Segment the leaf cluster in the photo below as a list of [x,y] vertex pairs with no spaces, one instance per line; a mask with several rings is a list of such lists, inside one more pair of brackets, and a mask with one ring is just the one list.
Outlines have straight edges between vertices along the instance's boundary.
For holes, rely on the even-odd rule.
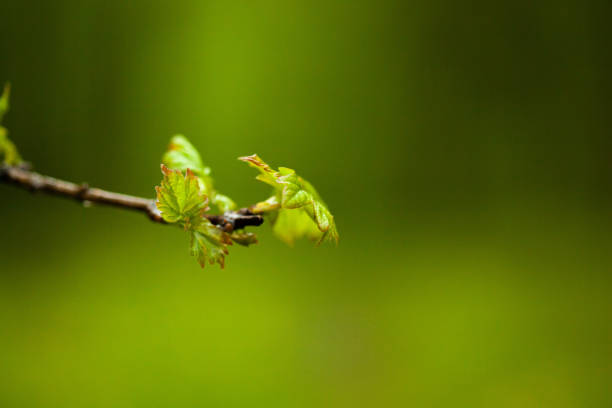
[[339,237],[334,219],[327,206],[311,183],[296,174],[295,170],[284,167],[274,170],[257,155],[238,158],[250,166],[256,168],[260,173],[256,178],[272,187],[274,195],[265,201],[258,203],[252,207],[253,212],[269,213],[275,233],[281,240],[291,245],[298,239],[304,236],[317,242],[317,245],[326,240],[337,244]]
[[215,190],[210,167],[204,165],[199,153],[193,145],[182,135],[174,135],[171,139],[166,152],[162,158],[162,163],[169,168],[182,171],[190,170],[197,176],[200,187],[203,193],[208,196],[212,204],[222,213],[228,211],[234,210],[236,206],[235,202],[230,198],[222,194]]
[[[191,143],[181,134],[172,138],[162,158],[162,166],[163,179],[160,186],[156,187],[157,195],[157,206],[166,222],[180,225],[191,237],[191,252],[203,268],[206,263],[219,263],[223,268],[229,245],[233,242],[246,246],[258,242],[254,233],[243,231],[226,231],[220,227],[214,225],[204,216],[209,209],[209,202],[222,212],[229,212],[236,208],[234,201],[215,190],[210,168],[204,164],[199,153]],[[256,155],[238,158],[261,172],[256,178],[273,187],[273,195],[267,200],[258,203],[249,208],[252,213],[266,215],[271,222],[275,233],[280,239],[291,245],[299,238],[304,237],[310,238],[319,244],[324,241],[338,242],[338,234],[334,218],[316,190],[309,182],[297,175],[294,170],[284,167],[274,170]]]
[[160,211],[164,220],[169,223],[173,223],[183,227],[190,236],[191,243],[190,247],[192,255],[196,256],[199,264],[204,267],[207,261],[212,264],[217,263],[224,267],[225,257],[228,253],[227,246],[232,244],[229,235],[224,231],[212,224],[203,214],[209,210],[207,196],[202,188],[201,181],[190,168],[186,169],[184,175],[181,170],[172,170],[162,163],[161,167],[163,176],[161,186],[156,186],[157,198],[157,207]]
[[[254,155],[238,158],[261,172],[256,178],[272,187],[272,196],[250,207],[237,211],[234,200],[216,190],[210,167],[205,165],[199,152],[183,135],[177,135],[172,138],[162,158],[161,170],[163,176],[160,185],[156,187],[156,206],[165,222],[183,228],[189,235],[191,252],[203,268],[206,263],[224,265],[228,247],[234,242],[245,247],[258,242],[254,233],[243,230],[234,230],[236,224],[224,221],[247,215],[261,214],[271,221],[275,235],[291,246],[299,238],[306,237],[319,243],[326,241],[338,243],[338,233],[333,216],[315,188],[292,169],[284,167],[273,169],[258,156]],[[8,130],[2,126],[2,121],[9,108],[10,87],[7,83],[0,98],[0,164],[10,166],[21,165],[22,160],[15,146],[8,137]],[[221,215],[209,216],[210,205]],[[220,216],[224,226],[213,225],[209,218],[217,223]]]

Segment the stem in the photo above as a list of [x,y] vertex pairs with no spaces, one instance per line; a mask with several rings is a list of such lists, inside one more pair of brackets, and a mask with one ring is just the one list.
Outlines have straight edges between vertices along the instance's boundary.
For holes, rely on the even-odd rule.
[[[106,205],[143,212],[154,222],[165,224],[160,212],[157,208],[155,200],[132,196],[89,187],[86,183],[78,184],[39,174],[30,170],[28,165],[13,166],[1,165],[0,170],[0,181],[18,186],[33,192],[41,192],[74,199],[87,205],[94,203]],[[263,217],[252,213],[247,207],[236,211],[229,211],[221,215],[204,215],[212,224],[222,227],[226,232],[241,229],[247,226],[260,226],[263,222]]]

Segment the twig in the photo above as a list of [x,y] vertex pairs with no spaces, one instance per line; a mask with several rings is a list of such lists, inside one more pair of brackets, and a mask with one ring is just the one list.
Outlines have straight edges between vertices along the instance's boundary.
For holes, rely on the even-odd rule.
[[[155,200],[132,196],[89,187],[86,183],[78,184],[39,174],[30,170],[29,165],[11,166],[1,165],[0,170],[0,181],[18,186],[33,192],[42,192],[74,199],[87,205],[94,203],[101,204],[139,211],[145,213],[152,221],[166,224],[156,206]],[[221,215],[203,215],[213,224],[221,227],[228,232],[250,226],[260,226],[263,222],[263,217],[252,213],[247,207],[236,211],[229,211]]]

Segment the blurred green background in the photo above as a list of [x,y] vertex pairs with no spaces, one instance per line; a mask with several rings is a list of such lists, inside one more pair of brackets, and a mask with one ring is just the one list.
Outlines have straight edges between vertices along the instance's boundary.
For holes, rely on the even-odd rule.
[[170,136],[180,132],[189,137],[212,168],[219,188],[243,206],[267,197],[269,191],[237,157],[257,153],[271,164],[293,167],[318,188],[335,215],[341,237],[340,246],[315,248],[307,241],[289,249],[262,226],[259,245],[249,249],[233,246],[225,269],[197,266],[183,231],[150,223],[143,215],[104,207],[86,209],[73,202],[0,185],[0,406],[7,407],[612,407],[612,184],[610,14],[604,1],[238,1],[0,0],[0,81],[12,81],[12,109],[4,121],[24,157],[43,173],[120,192],[152,197],[161,176],[158,162]]

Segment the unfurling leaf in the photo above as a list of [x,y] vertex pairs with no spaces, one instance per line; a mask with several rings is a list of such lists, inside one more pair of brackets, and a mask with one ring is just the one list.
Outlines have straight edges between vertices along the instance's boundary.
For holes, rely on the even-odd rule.
[[213,190],[213,199],[211,199],[221,213],[224,213],[228,211],[235,210],[236,206],[235,202],[230,198]]
[[321,233],[316,224],[303,209],[292,210],[290,209],[280,209],[273,223],[273,230],[277,237],[287,244],[293,246],[296,240],[305,237],[313,241],[319,240],[321,236]]
[[225,257],[228,253],[227,246],[232,244],[228,234],[210,223],[206,218],[202,218],[202,222],[191,231],[191,254],[196,257],[198,262],[203,269],[207,261],[212,265],[216,262],[220,264],[221,268],[224,268],[225,262]]
[[259,202],[254,205],[250,207],[251,211],[256,214],[265,213],[270,213],[280,208],[280,204],[276,195],[272,196],[265,201]]
[[9,83],[5,84],[2,96],[0,98],[0,123],[2,123],[3,118],[6,113],[8,112],[9,108],[10,88],[10,87]]
[[[0,125],[0,158],[0,163],[12,166],[20,164],[22,161],[17,149],[7,135],[8,131]],[[2,95],[0,98],[0,124],[2,123],[2,120],[9,108],[9,104],[10,88],[9,84],[6,84]]]
[[203,213],[209,209],[207,205],[208,199],[205,194],[201,191],[198,180],[191,170],[187,169],[184,176],[180,170],[171,170],[162,164],[161,167],[164,177],[160,186],[156,187],[157,197],[157,206],[166,222],[173,223],[180,222],[184,224],[189,224],[194,218],[201,218]]
[[156,186],[157,196],[156,206],[160,211],[163,219],[169,223],[176,223],[189,232],[191,240],[191,253],[196,256],[199,263],[203,268],[207,261],[212,264],[218,262],[223,268],[224,264],[224,258],[227,253],[227,245],[232,245],[228,234],[210,223],[208,219],[203,216],[208,209],[208,199],[201,188],[199,180],[189,168],[183,173],[179,170],[171,170],[162,163],[161,168],[164,176],[160,186]]
[[[8,83],[0,96],[0,162],[3,179],[23,187],[50,192],[78,199],[84,203],[98,202],[143,211],[154,221],[182,227],[189,235],[191,252],[201,266],[217,263],[223,268],[228,249],[234,242],[247,247],[258,242],[255,233],[243,231],[246,226],[260,226],[263,221],[262,214],[270,219],[275,234],[291,246],[297,238],[305,237],[317,241],[317,245],[326,240],[338,243],[338,232],[332,215],[314,187],[291,169],[283,167],[273,169],[256,155],[239,158],[260,172],[257,179],[273,187],[274,194],[266,200],[246,208],[235,211],[236,205],[232,199],[215,190],[210,168],[204,164],[199,153],[191,143],[182,135],[173,136],[163,157],[161,167],[163,178],[159,186],[155,187],[156,193],[155,210],[152,200],[124,195],[78,185],[31,172],[27,166],[22,164],[22,160],[15,146],[8,138],[8,131],[1,126],[3,118],[9,109],[9,98],[10,88]],[[224,214],[206,214],[209,209],[209,203]],[[19,168],[8,168],[19,164]]]
[[310,183],[299,176],[292,169],[281,167],[277,170],[273,169],[256,155],[238,158],[260,171],[257,179],[268,184],[274,188],[275,195],[266,201],[258,203],[250,209],[256,213],[266,213],[278,210],[273,219],[274,231],[279,238],[291,245],[297,239],[305,236],[320,243],[327,240],[337,243],[339,237],[333,217],[318,193]]
[[196,176],[203,192],[210,198],[210,202],[218,208],[221,213],[235,209],[236,205],[233,200],[226,196],[219,193],[215,190],[210,168],[204,165],[199,153],[191,143],[183,135],[174,135],[171,139],[167,149],[162,158],[162,163],[170,169],[184,171],[190,169]]
[[10,139],[6,136],[7,132],[6,129],[0,126],[0,163],[5,164],[11,166],[19,165],[22,161],[17,149]]
[[183,135],[177,135],[172,137],[168,146],[167,150],[163,156],[162,163],[168,167],[175,170],[185,171],[189,169],[199,177],[208,176],[211,171],[209,167],[204,166],[200,154],[190,142]]

